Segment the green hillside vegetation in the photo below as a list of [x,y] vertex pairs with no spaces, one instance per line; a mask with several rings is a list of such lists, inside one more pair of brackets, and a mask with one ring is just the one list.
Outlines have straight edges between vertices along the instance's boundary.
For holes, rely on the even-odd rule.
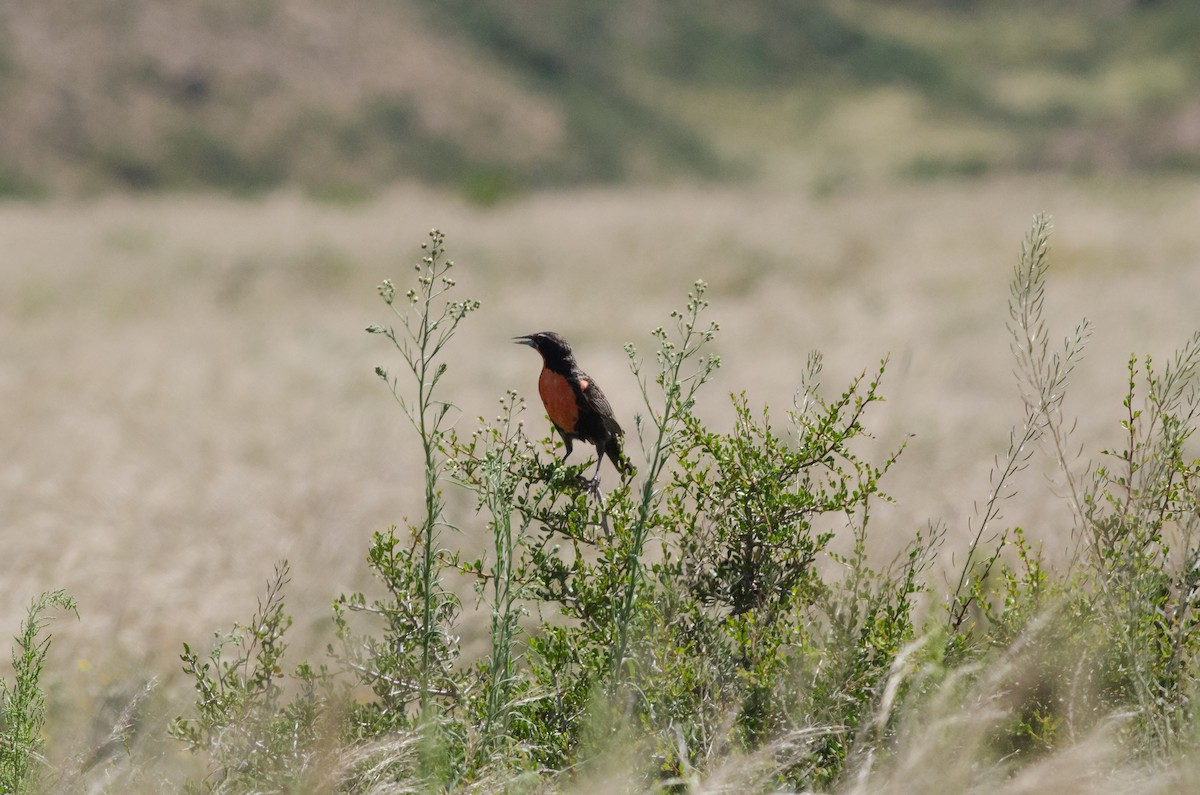
[[823,191],[862,179],[962,177],[1033,169],[1191,171],[1200,169],[1200,11],[1193,2],[890,3],[874,0],[676,4],[653,0],[577,3],[354,0],[334,5],[305,0],[234,3],[133,0],[9,4],[0,14],[0,95],[6,124],[0,134],[0,195],[31,196],[108,190],[214,189],[245,194],[294,183],[321,197],[359,197],[395,180],[415,179],[448,185],[483,203],[536,186],[674,179],[768,179]]

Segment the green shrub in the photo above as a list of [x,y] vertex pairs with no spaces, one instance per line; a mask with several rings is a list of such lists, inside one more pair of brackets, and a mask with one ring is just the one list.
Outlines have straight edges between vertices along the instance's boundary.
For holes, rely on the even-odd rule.
[[[1200,593],[1200,462],[1188,456],[1196,420],[1200,334],[1190,340],[1165,369],[1131,357],[1121,430],[1124,444],[1081,476],[1063,400],[1091,330],[1085,320],[1054,348],[1043,310],[1049,266],[1049,219],[1036,218],[1013,273],[1009,327],[1024,411],[977,514],[952,587],[943,592],[929,575],[947,532],[939,523],[917,532],[890,565],[874,564],[872,507],[887,497],[880,484],[904,449],[869,457],[867,421],[881,394],[887,359],[830,398],[820,389],[821,356],[810,356],[796,406],[780,419],[742,394],[731,396],[734,420],[727,430],[702,423],[695,405],[721,361],[710,350],[719,329],[705,321],[705,285],[699,281],[667,328],[656,329],[653,365],[626,348],[643,400],[634,425],[646,465],[599,496],[586,489],[587,467],[561,463],[552,438],[529,436],[524,404],[513,391],[469,435],[455,429],[456,410],[439,389],[453,335],[478,302],[453,299],[444,236],[435,229],[407,293],[385,281],[379,291],[400,324],[368,328],[388,340],[404,362],[402,378],[377,369],[416,433],[424,476],[424,510],[402,533],[394,527],[374,535],[367,557],[383,596],[344,595],[334,603],[336,675],[302,664],[283,688],[284,568],[279,569],[252,624],[223,639],[206,660],[185,647],[185,669],[197,685],[196,717],[177,721],[175,734],[215,763],[206,787],[230,792],[334,786],[353,792],[580,788],[620,764],[623,786],[644,791],[693,792],[711,775],[750,791],[815,788],[851,792],[996,789],[1020,766],[1074,751],[1085,736],[1117,737],[1115,766],[1170,766],[1194,751],[1200,626],[1194,606]],[[1064,475],[1076,549],[1065,571],[1050,569],[1025,529],[1002,527],[1000,507],[1019,472],[1038,449],[1050,455]],[[472,496],[493,541],[485,551],[457,550],[445,510],[445,488],[456,484]],[[490,646],[481,660],[465,662],[457,648],[463,580],[474,583]],[[351,684],[372,697],[351,699]]]
[[8,793],[30,792],[39,777],[40,768],[34,763],[41,761],[39,752],[43,744],[42,732],[46,719],[45,693],[40,682],[51,641],[50,635],[38,640],[49,619],[44,613],[52,607],[78,615],[75,600],[63,590],[42,593],[31,604],[12,653],[13,683],[0,679],[0,716],[3,720],[0,730],[0,791]]
[[247,792],[270,788],[289,792],[317,778],[323,771],[320,760],[322,719],[330,689],[327,671],[300,664],[291,675],[291,683],[299,685],[298,692],[285,699],[283,660],[287,646],[283,638],[292,621],[285,611],[284,589],[290,579],[287,561],[278,564],[255,614],[247,624],[239,624],[226,634],[218,633],[215,646],[203,657],[185,643],[181,657],[185,674],[192,680],[196,692],[195,717],[176,719],[169,732],[194,751],[204,751],[211,761],[211,770],[203,782],[188,789],[213,792]]
[[[1091,329],[1086,320],[1078,324],[1057,352],[1049,348],[1050,333],[1042,314],[1048,262],[1049,219],[1039,215],[1024,246],[1013,280],[1010,329],[1026,413],[1022,431],[1014,433],[1007,458],[993,477],[993,485],[948,612],[954,635],[950,646],[968,659],[1024,640],[1035,626],[1039,650],[1033,687],[1015,708],[1006,747],[1052,749],[1120,714],[1125,745],[1134,759],[1175,760],[1195,741],[1194,697],[1200,672],[1200,624],[1194,610],[1200,542],[1200,461],[1186,455],[1200,405],[1196,384],[1200,368],[1200,332],[1192,337],[1160,374],[1147,356],[1140,372],[1136,355],[1129,358],[1126,396],[1120,427],[1124,442],[1118,449],[1101,451],[1108,462],[1089,467],[1081,476],[1069,453],[1071,427],[1062,409],[1070,373],[1080,360]],[[1021,530],[994,532],[1001,496],[1037,446],[1043,447],[1058,465],[1065,484],[1063,494],[1074,513],[1074,552],[1064,572],[1050,572]],[[1001,557],[1008,548],[1017,555],[1012,564]]]

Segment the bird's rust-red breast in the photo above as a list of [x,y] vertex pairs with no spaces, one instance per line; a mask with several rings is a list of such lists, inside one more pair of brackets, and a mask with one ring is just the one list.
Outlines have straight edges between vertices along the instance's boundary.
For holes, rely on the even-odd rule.
[[565,431],[574,432],[579,416],[579,407],[574,390],[567,377],[544,367],[541,372],[538,383],[539,392],[549,417],[554,424]]

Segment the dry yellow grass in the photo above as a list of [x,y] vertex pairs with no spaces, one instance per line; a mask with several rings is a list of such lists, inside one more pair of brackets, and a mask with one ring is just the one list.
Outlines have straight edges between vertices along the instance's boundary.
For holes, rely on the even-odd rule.
[[[410,430],[371,369],[401,364],[362,327],[387,318],[373,287],[388,276],[404,284],[429,226],[446,230],[462,293],[484,302],[450,348],[446,393],[462,406],[464,428],[510,386],[533,400],[536,363],[508,338],[544,328],[564,333],[631,429],[637,391],[620,346],[630,339],[649,354],[649,329],[664,323],[696,277],[709,280],[723,366],[700,411],[718,423],[729,417],[724,393],[742,388],[783,415],[809,349],[824,351],[830,390],[890,352],[885,405],[866,422],[888,448],[915,434],[885,487],[898,501],[874,516],[880,555],[888,555],[931,518],[948,522],[951,548],[961,548],[974,501],[985,497],[989,467],[1021,414],[1004,332],[1008,277],[1033,213],[1044,210],[1056,217],[1047,313],[1064,335],[1085,314],[1097,329],[1083,367],[1076,372],[1065,408],[1082,419],[1076,440],[1089,455],[1116,442],[1126,357],[1134,351],[1164,358],[1196,328],[1200,275],[1200,191],[1191,183],[1083,184],[1032,178],[885,188],[818,200],[780,190],[667,188],[539,194],[486,211],[424,189],[403,187],[360,207],[323,206],[286,193],[250,203],[218,198],[101,199],[87,204],[0,205],[0,510],[8,556],[0,625],[13,632],[30,597],[48,588],[65,588],[79,600],[81,621],[58,621],[49,669],[55,704],[87,714],[104,698],[156,675],[180,698],[177,656],[182,640],[204,647],[212,632],[249,616],[275,559],[291,559],[295,657],[322,658],[332,597],[368,586],[364,556],[370,533],[419,509],[418,458]],[[1005,510],[1006,523],[1022,523],[1054,553],[1069,533],[1068,513],[1036,463]]]

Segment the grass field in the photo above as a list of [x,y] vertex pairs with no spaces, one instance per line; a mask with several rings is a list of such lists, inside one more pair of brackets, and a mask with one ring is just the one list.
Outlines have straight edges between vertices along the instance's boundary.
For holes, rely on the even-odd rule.
[[[535,193],[488,210],[424,188],[397,188],[364,205],[329,205],[281,192],[255,201],[189,196],[0,205],[0,412],[0,507],[9,550],[0,625],[14,632],[30,597],[60,587],[78,599],[80,618],[55,622],[50,662],[50,768],[98,743],[110,726],[102,716],[155,679],[151,727],[188,707],[177,656],[184,640],[202,648],[214,632],[247,615],[277,559],[291,560],[294,656],[320,660],[329,637],[329,604],[338,593],[364,588],[369,534],[419,510],[419,460],[405,420],[371,370],[397,364],[362,328],[383,318],[374,285],[410,270],[429,227],[445,230],[463,294],[483,301],[450,348],[446,389],[460,407],[465,430],[510,387],[533,402],[537,363],[529,351],[510,344],[512,335],[551,328],[567,335],[630,429],[637,390],[620,347],[628,340],[649,351],[650,336],[697,277],[709,280],[722,366],[699,411],[718,426],[731,419],[725,393],[742,390],[781,413],[790,404],[807,352],[823,350],[831,389],[890,354],[882,407],[868,422],[880,445],[891,448],[908,437],[908,448],[882,486],[896,501],[875,515],[876,556],[889,557],[930,520],[946,521],[951,551],[964,545],[974,503],[986,498],[989,471],[1021,415],[1005,330],[1008,279],[1031,215],[1046,210],[1055,221],[1047,306],[1052,328],[1064,335],[1085,315],[1096,328],[1084,364],[1073,374],[1065,411],[1078,417],[1082,462],[1117,442],[1128,354],[1167,356],[1196,330],[1200,272],[1200,188],[1186,180],[1077,181],[1032,177],[863,189],[818,199],[780,189],[680,187]],[[1023,525],[1054,559],[1068,543],[1069,517],[1043,459],[1036,457],[1004,509],[1005,525]],[[161,733],[143,733],[144,783],[187,761]],[[481,543],[467,500],[451,501],[468,546]]]
[[[1158,374],[1197,330],[1200,287],[1200,13],[1188,0],[1121,0],[1003,3],[749,0],[738,5],[625,2],[178,0],[46,0],[0,8],[0,525],[8,542],[0,630],[20,637],[30,600],[59,587],[78,602],[78,617],[51,612],[45,732],[10,692],[30,662],[0,663],[0,790],[13,789],[15,763],[37,759],[47,792],[309,790],[322,775],[362,794],[469,783],[478,791],[584,791],[655,791],[1123,791],[1194,791],[1200,660],[1196,438],[1170,446],[1178,405],[1151,386],[1141,419],[1126,406],[1129,355],[1153,355]],[[431,226],[447,233],[459,298],[481,300],[446,351],[442,391],[464,436],[512,389],[529,401],[533,437],[550,431],[536,398],[537,358],[511,337],[551,329],[569,338],[631,435],[643,401],[623,346],[632,342],[654,371],[655,335],[704,278],[722,366],[704,389],[683,446],[626,443],[644,479],[667,450],[670,476],[611,491],[604,540],[589,538],[568,599],[545,598],[536,542],[515,550],[525,625],[473,604],[471,577],[451,577],[465,604],[462,660],[447,688],[431,687],[431,590],[380,587],[379,530],[426,521],[422,443],[374,370],[404,371],[397,352],[366,326],[395,322],[376,289],[385,278],[409,285]],[[267,720],[219,704],[206,714],[179,656],[185,642],[200,654],[253,610],[281,559],[290,561],[288,653],[278,673],[294,696],[298,661],[353,667],[348,645],[333,659],[335,599],[375,588],[400,618],[364,662],[392,691],[355,675],[306,730],[353,733],[292,744],[262,728],[283,714],[269,686]],[[1066,469],[1039,449],[1002,491],[1001,518],[971,547],[1011,433],[1026,417],[1007,328],[1014,267],[1035,213],[1054,217],[1045,307],[1051,352],[1087,317],[1092,333],[1065,389]],[[879,394],[864,416],[872,440],[786,423],[812,350],[822,351],[827,398],[889,357]],[[453,545],[503,558],[476,501],[517,517],[494,479],[476,492],[444,483]],[[816,451],[825,438],[848,469],[906,447],[879,485],[894,501],[872,505],[866,558],[853,551],[872,481],[826,503],[819,479],[849,482]],[[778,449],[756,436],[744,448],[777,459],[714,464],[720,446],[746,428],[727,396],[743,391],[793,435]],[[533,523],[557,544],[595,530],[554,469],[523,469],[523,487],[550,488],[555,512]],[[919,532],[945,528],[944,547],[916,585],[900,577]],[[617,725],[646,733],[609,748],[598,691],[615,702],[637,691]],[[168,733],[176,715],[214,718],[192,754]],[[443,757],[430,751],[430,701],[446,694]],[[744,778],[776,757],[794,767],[766,783]],[[1100,508],[1068,502],[1096,477]],[[1015,568],[979,564],[995,542]],[[1049,567],[1014,537],[991,533],[1019,526]],[[404,668],[417,624],[421,665]],[[425,597],[423,624],[403,611]]]

